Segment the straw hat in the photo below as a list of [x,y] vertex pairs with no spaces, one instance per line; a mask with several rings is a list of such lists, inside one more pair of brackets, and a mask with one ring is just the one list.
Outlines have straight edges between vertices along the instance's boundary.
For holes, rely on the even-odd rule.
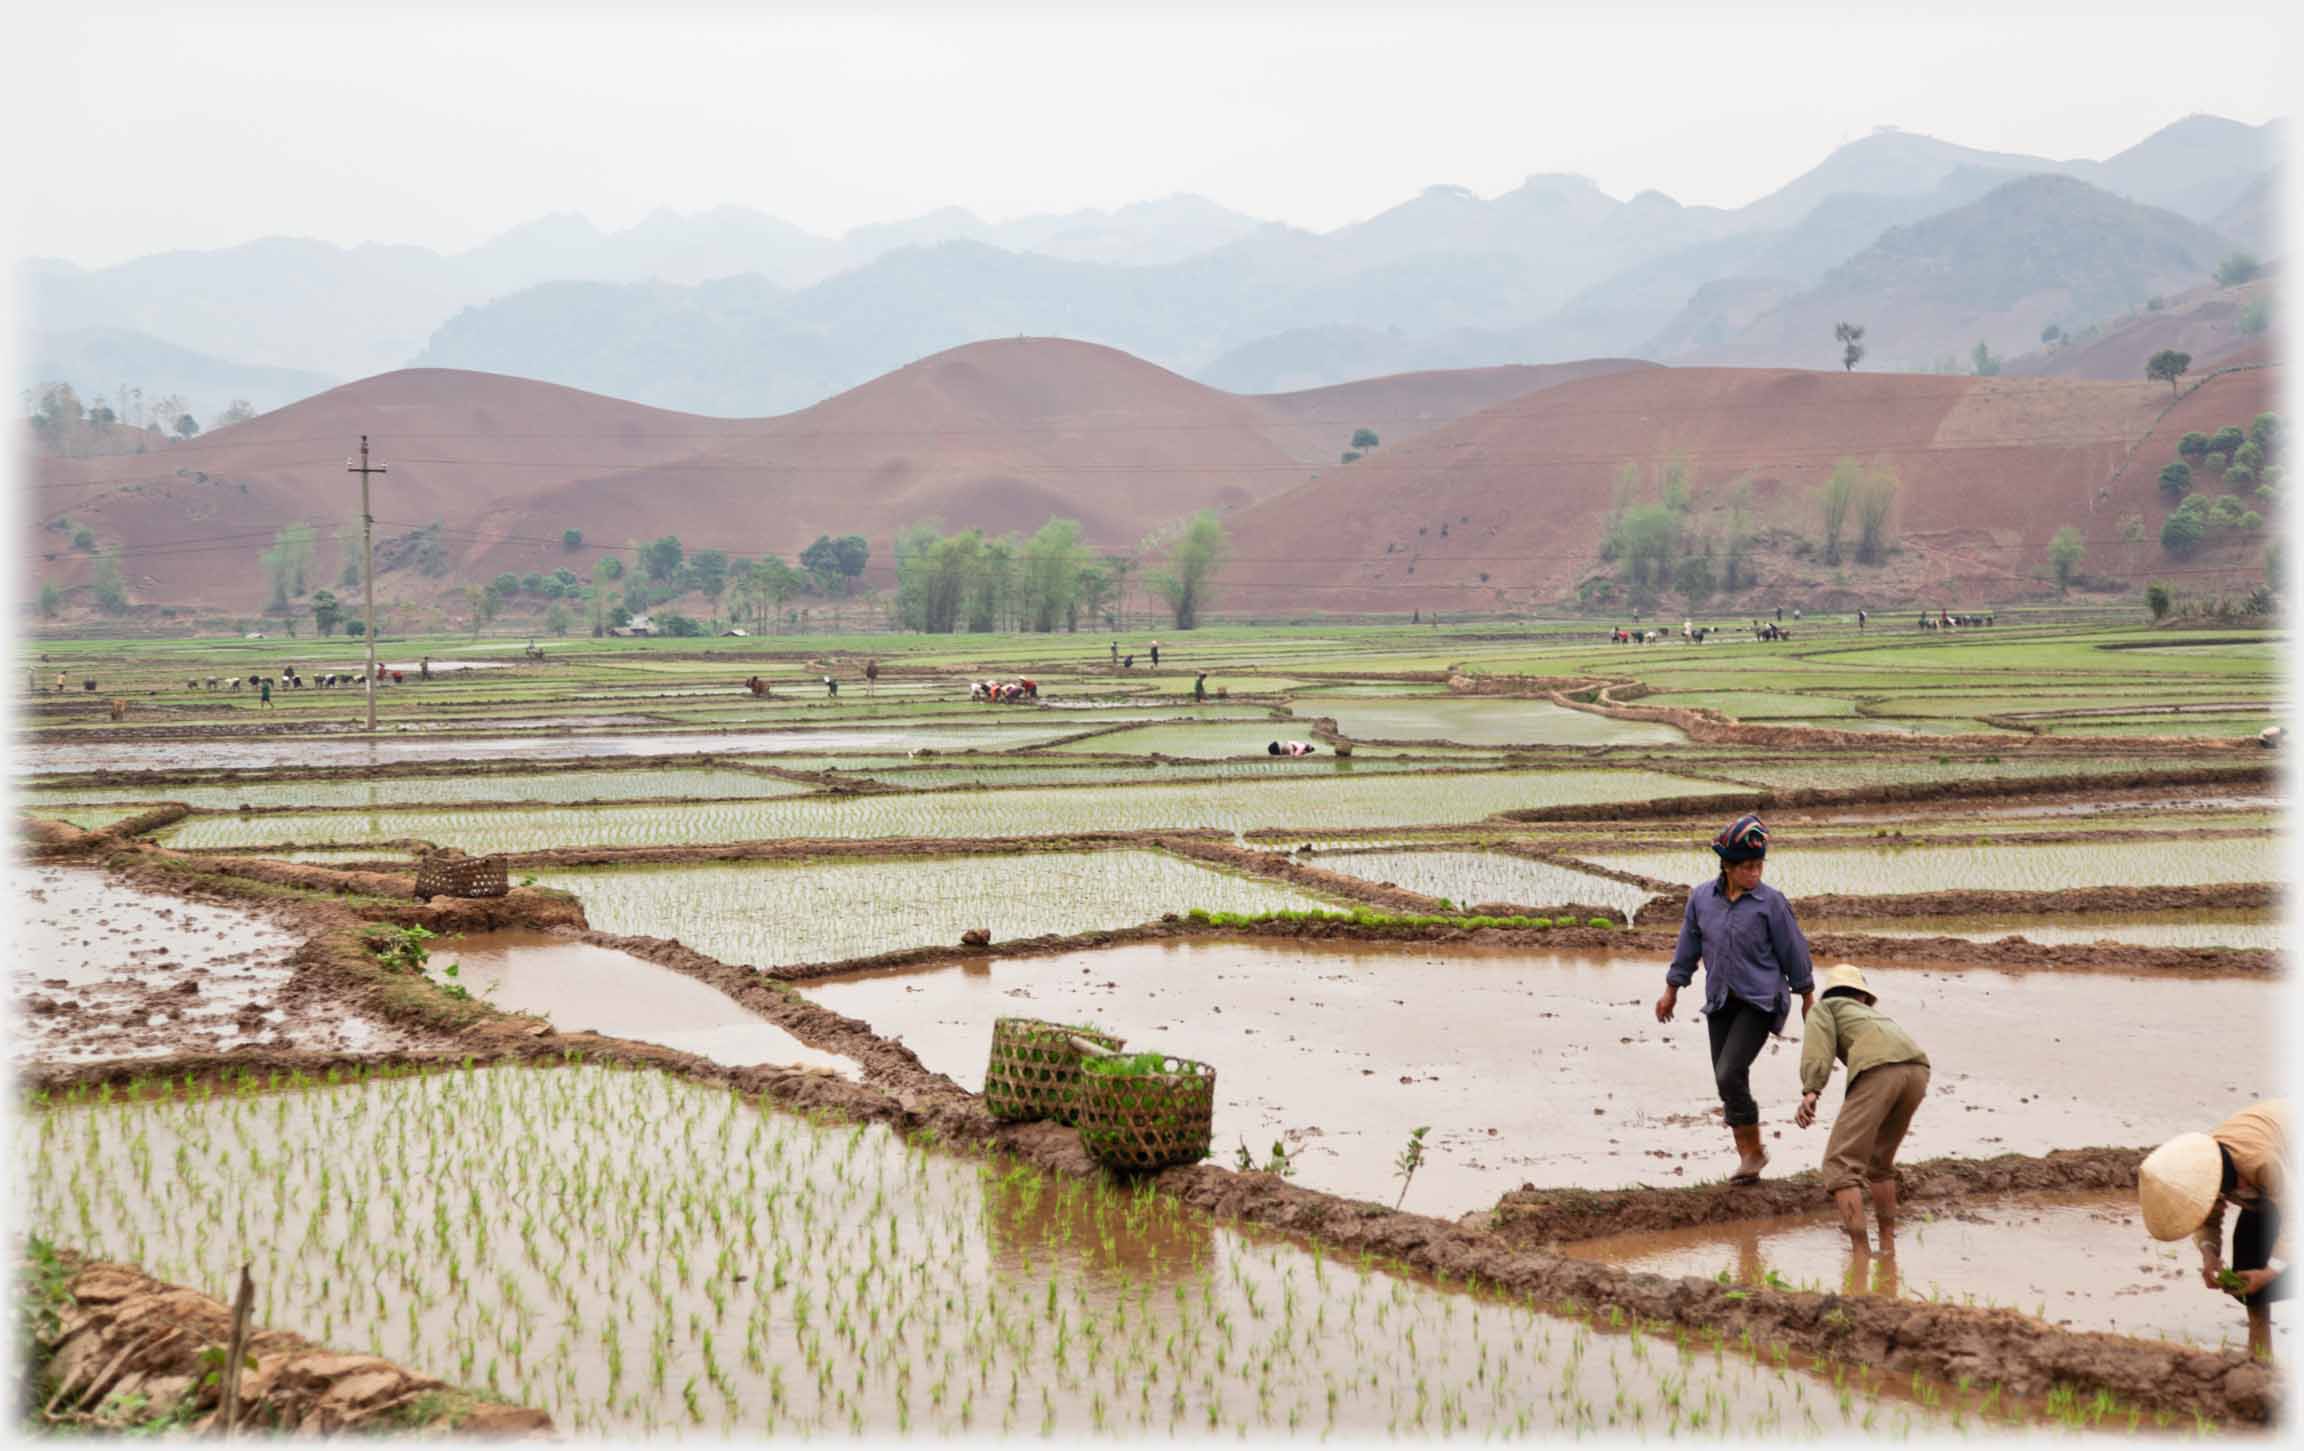
[[1829,968],[1822,976],[1821,991],[1829,991],[1835,988],[1849,988],[1873,997],[1878,996],[1869,986],[1860,968],[1852,964],[1842,963]]
[[2167,1241],[2186,1237],[2203,1223],[2219,1195],[2222,1174],[2221,1153],[2215,1140],[2206,1133],[2181,1134],[2163,1144],[2144,1159],[2139,1170],[2139,1196],[2145,1227],[2155,1239]]

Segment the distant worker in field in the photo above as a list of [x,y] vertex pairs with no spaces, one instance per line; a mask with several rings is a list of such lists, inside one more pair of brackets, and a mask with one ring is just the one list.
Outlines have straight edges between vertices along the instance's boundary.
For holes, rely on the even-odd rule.
[[1116,667],[1120,661],[1120,653],[1115,639],[1110,645],[1111,663]]
[[65,672],[60,670],[56,673],[54,688],[57,693],[63,693],[67,686],[67,677]]
[[828,697],[836,698],[838,693],[838,683],[835,677],[829,674],[823,677],[823,683],[827,690]]
[[1157,667],[1160,661],[1160,646],[1158,641],[1154,640],[1149,643],[1150,664]]
[[[2156,1240],[2169,1241],[2191,1236],[2200,1251],[2202,1282],[2241,1301],[2247,1314],[2249,1354],[2268,1358],[2271,1345],[2270,1303],[2291,1293],[2287,1268],[2276,1272],[2269,1266],[2279,1237],[2288,1176],[2286,1156],[2291,1126],[2291,1106],[2285,1099],[2273,1099],[2244,1108],[2208,1133],[2186,1133],[2166,1142],[2146,1157],[2139,1169],[2139,1198],[2146,1229]],[[2227,1204],[2238,1206],[2229,1269],[2222,1258],[2223,1215]]]
[[1867,1248],[1864,1203],[1868,1192],[1878,1223],[1881,1249],[1890,1248],[1897,1208],[1894,1157],[1927,1090],[1930,1061],[1909,1034],[1875,1008],[1877,1000],[1859,967],[1841,963],[1823,973],[1821,998],[1807,1014],[1803,1028],[1800,1078],[1803,1094],[1794,1122],[1804,1129],[1814,1124],[1818,1100],[1837,1060],[1848,1068],[1843,1100],[1826,1145],[1823,1170],[1845,1231],[1856,1248]]
[[1207,675],[1204,670],[1196,674],[1193,686],[1193,697],[1195,704],[1201,704],[1205,702],[1207,694],[1206,685]]
[[1268,754],[1294,758],[1315,755],[1317,748],[1310,743],[1295,740],[1285,742],[1273,741],[1268,746]]
[[1786,897],[1762,882],[1768,832],[1760,817],[1746,813],[1721,830],[1711,847],[1721,866],[1717,878],[1690,891],[1676,948],[1666,975],[1666,990],[1653,1009],[1659,1023],[1672,1020],[1680,987],[1690,983],[1700,958],[1706,972],[1705,1014],[1715,1083],[1741,1161],[1728,1182],[1755,1183],[1769,1158],[1761,1141],[1758,1108],[1749,1088],[1750,1067],[1768,1036],[1780,1033],[1788,1016],[1791,993],[1799,993],[1804,1017],[1814,1006],[1813,970],[1808,946]]
[[1133,669],[1134,655],[1132,653],[1122,658],[1122,666],[1126,669]]
[[879,667],[876,658],[867,662],[864,673],[867,685],[868,696],[876,692],[876,683],[879,676]]
[[419,675],[420,681],[427,681],[431,679],[431,674],[428,655],[420,658]]
[[260,707],[271,707],[272,684],[270,678],[263,678],[259,683],[259,701]]
[[1860,631],[1863,631],[1866,627],[1868,615],[1864,609],[1860,608],[1857,613],[1857,617]]

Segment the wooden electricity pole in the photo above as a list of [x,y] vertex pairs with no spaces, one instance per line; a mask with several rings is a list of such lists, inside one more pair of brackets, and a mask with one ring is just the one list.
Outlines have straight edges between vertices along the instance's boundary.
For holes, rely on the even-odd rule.
[[370,466],[368,436],[362,435],[360,439],[359,464],[355,466],[348,464],[347,471],[360,474],[363,529],[363,580],[365,596],[366,683],[366,730],[372,734],[376,731],[376,698],[377,676],[376,647],[376,621],[373,578],[373,517],[370,505],[370,476],[388,472],[384,466]]

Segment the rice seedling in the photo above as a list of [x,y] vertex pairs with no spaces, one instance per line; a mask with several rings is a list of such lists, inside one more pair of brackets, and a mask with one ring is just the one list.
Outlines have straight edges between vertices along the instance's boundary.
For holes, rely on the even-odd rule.
[[[29,1231],[100,1254],[136,1254],[153,1274],[214,1289],[248,1256],[258,1263],[262,1319],[544,1406],[564,1430],[588,1435],[1032,1432],[1121,1434],[1416,1431],[1500,1435],[1659,1423],[1710,1432],[1760,1415],[1769,1386],[1746,1361],[1643,1344],[1661,1380],[1613,1359],[1622,1337],[1576,1329],[1572,1350],[1549,1308],[1476,1286],[1439,1286],[1374,1260],[1347,1264],[1269,1232],[1228,1228],[1159,1194],[1099,1182],[1055,1181],[1019,1162],[960,1160],[882,1129],[817,1123],[709,1086],[618,1067],[464,1069],[359,1071],[338,1086],[243,1077],[224,1086],[142,1085],[109,1103],[81,1091],[23,1118],[14,1145]],[[1849,1390],[1847,1425],[1881,1409],[1880,1387]],[[141,1186],[138,1163],[181,1165]],[[1916,1424],[1939,1424],[1947,1409],[1917,1406]]]
[[785,838],[859,839],[909,837],[978,839],[1096,831],[1213,828],[1239,833],[1276,827],[1377,827],[1474,820],[1511,808],[1718,793],[1733,788],[1640,770],[1564,770],[1270,781],[1247,787],[1225,782],[1148,786],[1123,792],[1042,788],[980,793],[887,794],[850,798],[701,803],[671,812],[655,806],[545,807],[511,810],[430,810],[406,808],[261,816],[194,815],[161,835],[166,844],[180,847],[351,844],[364,840],[418,839],[475,853],[531,851],[573,845],[638,847]]
[[[2128,840],[2083,843],[1999,844],[1987,853],[1968,846],[1862,847],[1800,847],[1770,853],[1768,882],[1796,898],[1807,893],[1890,894],[1951,890],[2050,892],[2079,885],[2161,886],[2224,882],[2276,881],[2280,878],[2279,837],[2269,834],[2257,837],[2222,838],[2190,843],[2180,852],[2167,851],[2160,843]],[[1587,854],[1584,858],[1597,865],[1672,881],[1705,877],[1708,854],[1690,850]]]
[[762,966],[844,960],[904,948],[953,944],[965,930],[984,926],[998,939],[1110,929],[1155,920],[1163,913],[1210,902],[1240,912],[1320,908],[1324,903],[1293,889],[1149,850],[876,860],[857,859],[539,872],[539,882],[577,894],[593,926],[612,932],[675,938],[724,961]]

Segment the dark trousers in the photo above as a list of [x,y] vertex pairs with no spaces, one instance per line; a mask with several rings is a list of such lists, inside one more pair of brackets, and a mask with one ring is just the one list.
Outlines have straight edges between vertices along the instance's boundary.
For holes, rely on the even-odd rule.
[[[2254,1208],[2241,1208],[2235,1224],[2230,1266],[2236,1271],[2267,1268],[2279,1234],[2279,1211],[2277,1205],[2267,1201]],[[2286,1271],[2255,1294],[2243,1298],[2243,1302],[2251,1311],[2267,1309],[2272,1300],[2287,1297],[2289,1288],[2283,1283],[2288,1277]]]
[[1749,1070],[1769,1035],[1773,1014],[1731,996],[1720,1009],[1706,1016],[1715,1082],[1730,1126],[1758,1124],[1758,1106],[1749,1089]]

